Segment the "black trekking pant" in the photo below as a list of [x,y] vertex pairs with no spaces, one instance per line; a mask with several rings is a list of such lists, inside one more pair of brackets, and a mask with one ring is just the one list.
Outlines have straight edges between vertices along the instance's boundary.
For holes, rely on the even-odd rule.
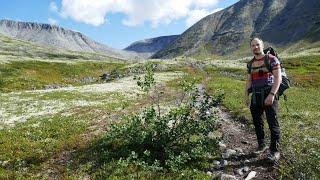
[[263,145],[265,142],[264,123],[262,117],[264,111],[265,113],[271,135],[270,151],[275,152],[279,151],[280,133],[280,129],[278,121],[278,99],[279,98],[275,97],[272,106],[264,106],[264,101],[268,95],[270,91],[270,90],[263,93],[259,92],[257,92],[253,93],[252,96],[256,96],[255,97],[255,101],[253,101],[254,98],[252,97],[250,109],[253,120],[253,121],[258,142],[259,145]]

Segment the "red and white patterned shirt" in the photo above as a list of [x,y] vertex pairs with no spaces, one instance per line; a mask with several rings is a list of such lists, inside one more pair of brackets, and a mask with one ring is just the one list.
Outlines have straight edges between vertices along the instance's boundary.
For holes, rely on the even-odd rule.
[[[258,88],[268,86],[272,86],[274,82],[274,77],[273,75],[268,69],[265,65],[264,61],[265,59],[265,57],[264,57],[260,59],[253,59],[251,67],[251,73],[248,68],[248,73],[252,74],[251,75],[252,88],[253,87]],[[270,54],[268,59],[272,70],[281,69],[280,62],[275,56],[271,55]],[[261,62],[262,60],[262,64]]]

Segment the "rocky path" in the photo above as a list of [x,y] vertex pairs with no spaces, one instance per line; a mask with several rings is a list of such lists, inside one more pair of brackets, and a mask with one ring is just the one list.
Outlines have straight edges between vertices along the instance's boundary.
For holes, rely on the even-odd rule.
[[278,174],[278,165],[268,161],[267,158],[268,150],[263,153],[264,154],[256,155],[254,152],[257,146],[255,134],[253,130],[248,127],[248,125],[239,122],[234,119],[225,109],[221,106],[219,114],[221,121],[221,131],[223,135],[223,141],[219,143],[219,145],[223,152],[221,159],[213,162],[213,167],[208,173],[220,174],[218,175],[222,179],[276,179]]

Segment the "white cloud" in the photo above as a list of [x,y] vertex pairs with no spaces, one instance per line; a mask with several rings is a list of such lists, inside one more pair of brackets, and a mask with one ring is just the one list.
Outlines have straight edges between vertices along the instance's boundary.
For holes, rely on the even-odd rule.
[[212,11],[209,11],[205,9],[194,10],[189,12],[188,17],[186,20],[186,26],[190,27],[191,26],[203,18],[210,14],[212,14],[221,10],[222,10],[222,8],[218,8]]
[[[70,17],[76,21],[97,26],[104,24],[109,14],[114,13],[121,13],[125,15],[125,17],[122,21],[123,24],[129,26],[134,26],[148,22],[154,27],[156,27],[160,24],[168,24],[175,20],[188,17],[188,22],[192,22],[191,19],[197,19],[194,17],[199,17],[211,11],[209,10],[214,8],[220,0],[97,0],[93,1],[83,0],[62,0],[62,6],[59,12],[59,14],[66,18]],[[52,9],[55,9],[54,4]]]
[[49,24],[54,25],[58,25],[58,21],[52,18],[48,18],[48,20]]
[[220,1],[218,0],[196,0],[195,2],[194,0],[194,5],[198,8],[206,8],[211,7],[215,5]]
[[142,5],[141,3],[137,3],[138,0],[132,0],[133,4],[132,4],[131,8],[124,12],[127,16],[127,18],[123,20],[124,25],[133,26],[144,23],[145,22],[151,22],[152,26],[155,27],[159,25],[157,24],[168,24],[172,22],[174,20],[184,17],[188,14],[189,8],[191,4],[192,0],[163,0],[161,1],[157,0],[153,0],[145,1]]
[[54,1],[51,1],[49,7],[49,9],[53,12],[58,12],[58,7]]

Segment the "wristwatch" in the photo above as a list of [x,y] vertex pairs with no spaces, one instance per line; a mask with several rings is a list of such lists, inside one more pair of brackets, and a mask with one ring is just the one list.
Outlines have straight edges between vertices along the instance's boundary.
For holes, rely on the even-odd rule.
[[275,96],[275,93],[271,92],[269,93],[274,96]]

